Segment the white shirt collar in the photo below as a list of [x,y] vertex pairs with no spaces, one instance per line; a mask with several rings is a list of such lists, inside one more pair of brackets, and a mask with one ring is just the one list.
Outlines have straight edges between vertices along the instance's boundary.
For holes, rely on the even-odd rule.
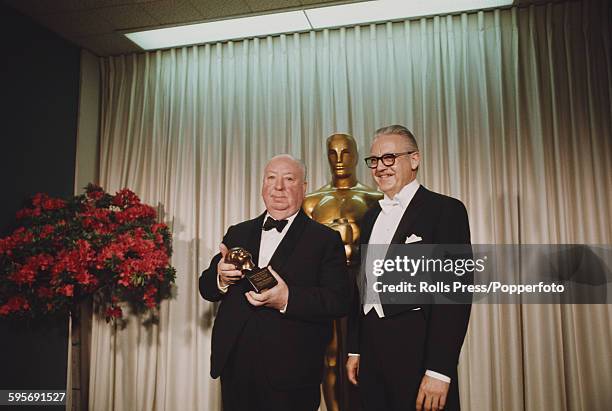
[[420,186],[420,183],[415,179],[409,183],[404,186],[394,197],[395,198],[391,199],[385,194],[383,200],[380,200],[381,202],[398,201],[402,209],[406,209]]

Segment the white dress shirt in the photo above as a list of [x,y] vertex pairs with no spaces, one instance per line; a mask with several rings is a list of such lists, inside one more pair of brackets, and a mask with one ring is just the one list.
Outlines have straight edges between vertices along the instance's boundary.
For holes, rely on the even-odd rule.
[[[256,262],[258,267],[266,267],[269,263],[278,246],[288,231],[298,212],[287,218],[288,222],[280,233],[275,228],[265,231],[262,227],[262,232],[260,244],[258,262]],[[268,212],[264,218],[264,224],[269,216],[271,217]]]
[[[389,245],[393,237],[403,215],[419,187],[419,182],[415,179],[405,186],[391,199],[385,194],[383,199],[379,201],[382,209],[375,222],[369,240],[368,244]],[[384,258],[387,251],[387,247],[369,247],[366,259],[366,267],[371,267],[371,260]],[[373,308],[381,319],[384,317],[383,306],[379,303],[366,303],[363,308],[366,315]],[[378,294],[373,291],[371,284],[367,284],[367,292],[366,301],[380,301]],[[367,279],[371,280],[370,276],[366,276]]]
[[[406,210],[421,184],[415,179],[405,186],[391,199],[385,194],[383,199],[379,201],[382,209],[375,222],[369,240],[368,244],[389,245]],[[373,308],[380,319],[384,317],[384,311],[378,294],[373,291],[371,284],[366,284],[366,301],[370,301],[363,306],[364,314],[368,314]],[[370,247],[366,257],[366,266],[370,267],[373,259],[385,258],[387,247]],[[425,374],[429,376],[445,382],[450,383],[451,379],[447,376],[430,370],[426,370]],[[350,353],[349,356],[359,356],[359,354]],[[371,280],[370,276],[366,276],[367,280]],[[419,307],[414,310],[420,310]],[[371,301],[379,301],[373,303]]]

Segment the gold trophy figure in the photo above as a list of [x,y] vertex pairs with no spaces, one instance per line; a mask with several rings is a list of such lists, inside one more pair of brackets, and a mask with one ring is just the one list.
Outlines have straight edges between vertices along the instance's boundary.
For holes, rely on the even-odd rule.
[[[341,235],[345,248],[348,266],[352,268],[359,264],[358,248],[360,235],[359,228],[359,223],[368,209],[382,198],[382,193],[362,184],[357,181],[356,168],[358,161],[357,145],[353,137],[347,134],[335,133],[327,138],[327,154],[332,176],[331,182],[306,196],[303,203],[303,209],[309,217],[338,231]],[[347,354],[345,346],[346,326],[346,320],[335,320],[334,325],[334,331],[332,340],[328,346],[325,358],[323,388],[323,394],[328,411],[335,411],[346,410],[349,402],[348,393],[348,382],[344,368],[344,361]]]

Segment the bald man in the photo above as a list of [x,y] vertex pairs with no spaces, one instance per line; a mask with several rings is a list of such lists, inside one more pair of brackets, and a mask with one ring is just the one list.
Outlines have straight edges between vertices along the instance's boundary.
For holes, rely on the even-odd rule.
[[[347,315],[350,303],[348,274],[346,270],[344,247],[339,233],[308,218],[301,209],[306,189],[306,170],[302,163],[289,155],[280,155],[271,159],[265,167],[262,190],[266,211],[257,218],[229,227],[220,246],[220,253],[213,258],[208,269],[202,272],[199,282],[200,295],[207,300],[220,303],[212,334],[211,373],[212,378],[221,377],[223,411],[315,411],[319,408],[324,353],[332,335],[332,320]],[[228,250],[234,247],[244,247],[252,256],[257,267],[268,267],[278,284],[257,294],[236,266],[225,261]]]

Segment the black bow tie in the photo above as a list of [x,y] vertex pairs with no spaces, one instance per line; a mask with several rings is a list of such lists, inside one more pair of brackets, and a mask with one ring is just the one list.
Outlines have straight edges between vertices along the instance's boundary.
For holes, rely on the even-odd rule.
[[263,231],[268,231],[274,228],[280,233],[284,228],[287,225],[288,221],[287,219],[282,220],[278,220],[278,221],[269,216],[268,216],[263,226]]

